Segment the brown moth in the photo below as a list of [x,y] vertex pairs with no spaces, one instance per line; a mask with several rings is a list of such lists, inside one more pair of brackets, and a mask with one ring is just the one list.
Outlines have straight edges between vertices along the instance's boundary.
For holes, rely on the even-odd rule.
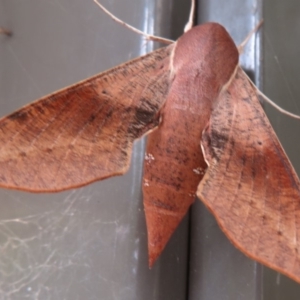
[[85,185],[94,181],[125,173],[129,166],[133,141],[148,133],[148,143],[145,158],[143,192],[148,233],[149,265],[153,264],[197,195],[215,216],[220,226],[233,244],[250,257],[300,282],[300,275],[297,230],[300,219],[299,180],[259,103],[257,90],[248,79],[238,64],[238,51],[231,38],[220,24],[208,23],[193,28],[183,35],[177,42],[47,96],[0,120],[0,183],[1,187],[37,192],[55,192]]

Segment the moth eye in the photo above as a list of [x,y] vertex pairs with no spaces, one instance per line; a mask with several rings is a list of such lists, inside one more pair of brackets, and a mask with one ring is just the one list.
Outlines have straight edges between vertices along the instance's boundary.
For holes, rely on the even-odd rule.
[[256,142],[259,144],[257,145],[262,145],[262,142],[260,141]]

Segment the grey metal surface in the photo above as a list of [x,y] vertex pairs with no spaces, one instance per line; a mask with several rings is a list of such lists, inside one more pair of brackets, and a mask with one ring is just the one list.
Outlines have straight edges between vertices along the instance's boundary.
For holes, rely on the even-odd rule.
[[[84,188],[55,194],[34,194],[0,189],[0,299],[10,300],[27,299],[161,299],[184,299],[186,292],[186,277],[187,221],[183,222],[173,237],[166,250],[152,270],[148,270],[145,221],[142,205],[141,182],[144,142],[138,142],[135,147],[130,170],[125,176],[94,183]],[[14,31],[11,39],[0,35],[0,104],[2,116],[35,99],[68,85],[112,67],[151,50],[152,44],[113,21],[107,16],[90,0],[29,0],[25,1],[13,0],[0,0],[0,23]],[[165,28],[164,35],[171,32],[170,19],[173,15],[174,11],[172,2],[145,0],[116,1],[102,0],[103,4],[123,20],[149,33],[157,26],[156,34],[161,34],[159,28]],[[184,25],[178,21],[178,25],[181,29]]]
[[[271,99],[282,107],[299,115],[300,113],[300,62],[299,58],[300,50],[300,2],[296,0],[264,0],[264,17],[265,21],[264,28],[264,91]],[[271,120],[271,122],[282,144],[298,174],[300,174],[300,161],[299,157],[300,149],[300,141],[299,137],[300,129],[300,122],[283,115],[266,104],[265,108]],[[300,285],[286,277],[264,267],[263,272],[263,300],[298,300],[300,296]]]

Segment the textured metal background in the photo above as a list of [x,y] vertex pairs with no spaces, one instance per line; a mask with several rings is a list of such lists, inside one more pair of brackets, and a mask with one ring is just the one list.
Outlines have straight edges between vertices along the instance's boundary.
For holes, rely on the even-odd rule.
[[[215,221],[198,200],[193,207],[190,221],[186,218],[171,240],[163,254],[152,270],[147,267],[146,235],[141,192],[141,182],[144,141],[136,144],[130,171],[124,176],[99,182],[77,190],[55,194],[32,194],[0,189],[0,299],[114,299],[137,300],[141,299],[262,300],[272,300],[299,299],[300,290],[298,284],[266,268],[262,268],[235,249],[219,229]],[[0,111],[2,116],[37,98],[135,57],[152,50],[152,43],[147,43],[140,37],[112,21],[98,9],[91,0],[0,0],[0,24],[12,29],[14,33],[12,39],[0,35]],[[265,22],[263,30],[264,51],[260,52],[261,46],[259,34],[251,41],[241,59],[243,65],[259,85],[264,84],[266,94],[282,106],[299,113],[300,84],[299,71],[300,2],[293,0],[245,0],[209,0],[199,1],[198,22],[212,20],[224,24],[237,43],[241,42],[247,34],[261,18],[263,4]],[[189,1],[139,0],[116,1],[102,0],[103,4],[123,20],[149,33],[177,37],[181,32],[189,11]],[[295,167],[300,171],[299,148],[300,123],[290,119],[267,107],[273,124]],[[261,65],[262,53],[265,59]]]

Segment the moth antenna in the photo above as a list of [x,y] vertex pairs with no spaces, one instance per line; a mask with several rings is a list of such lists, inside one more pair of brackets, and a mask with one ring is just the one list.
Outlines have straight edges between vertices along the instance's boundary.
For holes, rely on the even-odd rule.
[[237,48],[238,48],[239,54],[242,54],[244,50],[245,45],[246,45],[254,33],[256,33],[261,26],[262,26],[263,22],[263,20],[261,20],[249,33],[244,40]]
[[189,19],[187,23],[184,28],[184,32],[186,32],[191,29],[194,25],[195,11],[196,7],[195,0],[192,0],[191,3],[191,7],[190,12]]
[[259,95],[268,103],[276,109],[283,114],[293,118],[296,119],[300,119],[300,116],[292,113],[284,109],[275,103],[262,92],[258,89],[247,74],[243,71],[245,75],[251,83]]
[[0,27],[0,34],[4,34],[8,36],[11,36],[12,34],[12,32],[2,27]]
[[94,0],[95,3],[109,16],[115,21],[120,24],[128,28],[134,32],[139,34],[143,36],[148,40],[159,42],[165,44],[169,44],[167,45],[174,43],[174,41],[172,40],[156,36],[150,35],[132,26],[121,20],[114,15],[109,11],[101,4],[97,1],[99,0]]

